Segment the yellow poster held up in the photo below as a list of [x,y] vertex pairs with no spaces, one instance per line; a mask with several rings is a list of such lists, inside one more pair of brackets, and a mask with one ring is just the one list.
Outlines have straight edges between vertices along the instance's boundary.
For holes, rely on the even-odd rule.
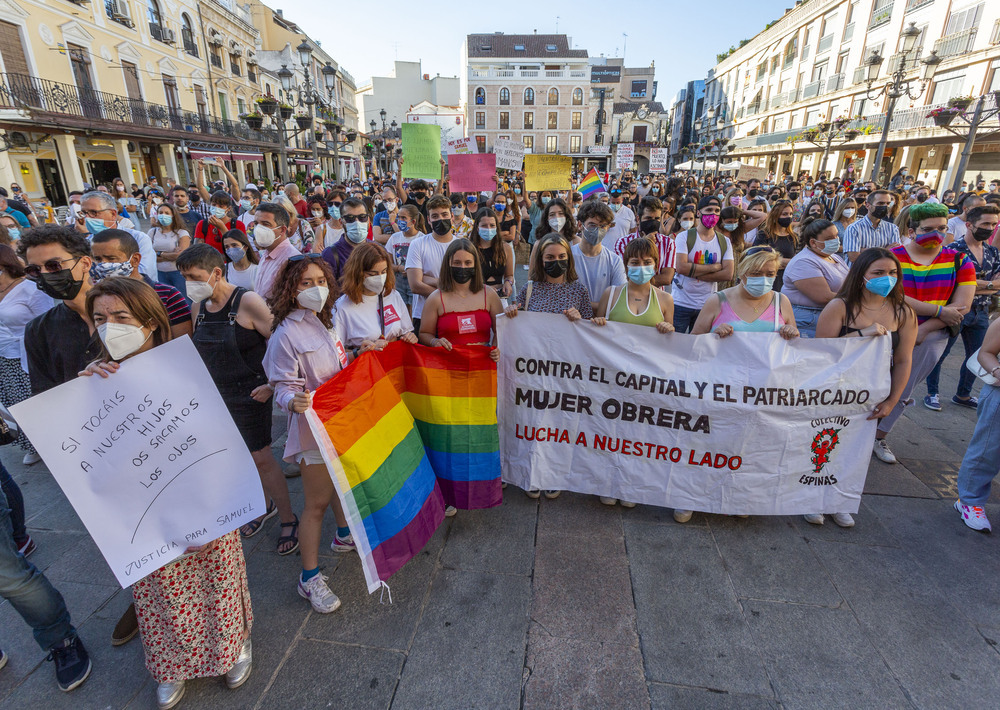
[[572,158],[568,156],[528,154],[524,156],[525,186],[526,191],[553,190],[569,190],[571,186],[571,180]]

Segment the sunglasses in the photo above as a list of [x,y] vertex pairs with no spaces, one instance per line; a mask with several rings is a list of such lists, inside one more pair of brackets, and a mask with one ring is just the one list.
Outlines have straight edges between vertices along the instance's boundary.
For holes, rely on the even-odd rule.
[[775,250],[769,246],[754,246],[744,252],[743,257],[751,256],[758,253],[774,253]]
[[340,208],[342,204],[342,202],[331,202],[330,205],[332,207]]
[[344,222],[349,224],[358,221],[367,222],[369,218],[367,213],[359,215],[343,215],[341,219]]
[[290,263],[294,263],[306,260],[322,259],[322,255],[315,253],[311,253],[307,254],[299,254],[288,258],[287,261]]
[[42,266],[31,264],[24,266],[24,272],[27,279],[34,281],[39,278],[41,273],[56,273],[63,270],[62,264],[66,262],[73,261],[74,265],[83,257],[71,257],[63,260],[57,259],[51,259],[44,262]]

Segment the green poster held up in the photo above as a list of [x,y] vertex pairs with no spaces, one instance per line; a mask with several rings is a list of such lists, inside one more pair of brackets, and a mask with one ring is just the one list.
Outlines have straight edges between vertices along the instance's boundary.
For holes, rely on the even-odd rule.
[[429,124],[404,123],[401,127],[402,148],[404,161],[402,171],[402,178],[437,180],[441,177],[441,126]]

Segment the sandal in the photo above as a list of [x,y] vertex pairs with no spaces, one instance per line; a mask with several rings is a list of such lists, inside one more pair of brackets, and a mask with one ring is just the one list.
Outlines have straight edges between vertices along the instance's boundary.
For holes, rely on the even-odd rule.
[[278,513],[275,504],[271,500],[271,505],[266,511],[264,515],[257,519],[251,521],[240,528],[240,532],[243,539],[249,539],[259,532],[265,522]]
[[[280,536],[277,541],[277,550],[278,554],[283,556],[295,552],[299,547],[299,542],[297,534],[299,520],[296,514],[294,522],[286,523],[281,523],[280,527],[283,529],[288,527],[292,528],[291,534]],[[282,545],[293,541],[294,544],[286,550],[281,549]]]

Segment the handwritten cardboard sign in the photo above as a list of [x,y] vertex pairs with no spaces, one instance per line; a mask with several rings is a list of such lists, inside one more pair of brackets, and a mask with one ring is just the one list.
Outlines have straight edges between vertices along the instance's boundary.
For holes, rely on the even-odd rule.
[[80,377],[13,406],[11,412],[32,441],[123,587],[130,585],[181,556],[187,548],[206,544],[265,513],[265,500],[255,464],[199,354],[186,336],[124,361],[119,371],[107,377]]
[[668,148],[653,148],[650,153],[650,173],[665,173],[667,168],[668,156]]
[[401,129],[402,146],[404,163],[402,173],[403,178],[436,180],[440,178],[441,140],[441,126],[430,124],[403,123]]
[[465,137],[457,139],[445,141],[445,151],[447,155],[458,154],[473,154],[478,153],[474,138],[470,137]]
[[525,155],[524,161],[525,173],[525,188],[529,191],[571,189],[571,176],[572,160],[569,156],[549,155]]
[[768,171],[767,167],[761,167],[746,165],[740,165],[737,175],[737,180],[755,180],[763,181],[767,179]]
[[622,170],[631,169],[634,160],[635,152],[635,143],[617,143],[616,162],[618,169]]
[[493,148],[496,155],[496,169],[521,170],[525,152],[525,148],[522,142],[510,139],[499,138],[494,141]]
[[494,178],[496,174],[496,154],[454,154],[448,156],[449,185],[451,192],[478,192],[482,191],[491,192],[496,190],[496,182]]

